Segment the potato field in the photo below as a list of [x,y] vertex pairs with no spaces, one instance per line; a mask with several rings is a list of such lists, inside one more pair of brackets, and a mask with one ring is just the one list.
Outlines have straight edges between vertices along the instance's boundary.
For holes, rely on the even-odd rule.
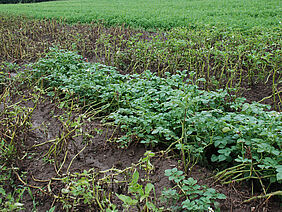
[[264,211],[275,212],[281,210],[282,154],[282,93],[281,66],[282,8],[279,0],[107,0],[40,0],[10,1],[2,0],[0,4],[0,211],[102,211],[109,212],[128,211],[133,212],[200,211],[204,212],[221,211]]

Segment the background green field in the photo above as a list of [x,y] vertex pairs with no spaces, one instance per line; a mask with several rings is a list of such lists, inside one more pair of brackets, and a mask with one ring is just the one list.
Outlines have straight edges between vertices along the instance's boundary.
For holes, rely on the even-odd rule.
[[32,4],[4,5],[0,5],[0,13],[24,14],[25,15],[40,18],[44,17],[53,18],[64,18],[68,23],[77,22],[83,22],[102,21],[106,24],[125,24],[131,26],[149,29],[156,28],[166,29],[179,26],[198,27],[210,26],[239,28],[240,29],[249,29],[255,27],[281,27],[281,0],[141,0],[67,0],[69,1],[60,0],[53,2],[47,2]]

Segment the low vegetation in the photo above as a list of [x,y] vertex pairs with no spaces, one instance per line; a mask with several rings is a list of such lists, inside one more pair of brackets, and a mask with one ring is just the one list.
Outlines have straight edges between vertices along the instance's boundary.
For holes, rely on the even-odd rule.
[[[192,178],[187,178],[182,172],[175,169],[165,171],[171,180],[175,181],[175,188],[169,187],[160,195],[156,197],[155,186],[151,178],[155,169],[152,161],[156,154],[150,151],[145,152],[144,156],[138,162],[123,169],[113,167],[107,170],[100,170],[93,168],[79,172],[72,171],[72,165],[82,157],[82,152],[91,147],[91,143],[95,141],[94,136],[103,133],[95,128],[93,133],[86,124],[93,122],[102,111],[92,104],[82,107],[80,105],[86,102],[86,98],[77,98],[75,92],[63,91],[58,87],[51,90],[46,87],[44,76],[39,76],[37,71],[26,71],[12,78],[1,72],[0,115],[0,131],[1,135],[0,152],[1,177],[0,182],[0,211],[18,211],[31,209],[36,210],[40,205],[38,199],[47,199],[53,202],[47,211],[62,210],[66,211],[77,210],[87,207],[88,210],[115,211],[121,210],[156,211],[163,211],[171,208],[204,211],[208,208],[219,211],[219,205],[216,200],[225,198],[225,196],[206,186],[196,186],[197,181]],[[45,105],[48,98],[52,100],[55,108],[52,117],[63,126],[56,138],[38,142],[39,137],[35,135],[35,131],[40,130],[45,134],[49,133],[43,123],[36,127],[33,118],[35,112],[40,106]],[[90,65],[81,61],[79,56],[70,52],[55,52],[50,53],[57,58],[62,66],[69,64],[73,70],[77,70],[77,65],[87,74],[86,67]],[[32,163],[35,167],[38,162],[43,168],[53,167],[56,175],[48,179],[35,179],[38,173],[34,173],[26,167],[24,163]],[[32,200],[32,207],[26,207],[26,195]],[[54,112],[62,108],[65,112],[60,115]],[[42,65],[43,72],[43,61],[36,64],[37,68]],[[42,146],[46,146],[45,151],[39,151]],[[170,204],[162,204],[166,200],[170,200]],[[69,63],[60,59],[70,59]],[[52,62],[50,57],[44,61]],[[178,194],[177,191],[183,191],[183,194]],[[31,77],[38,80],[32,82]],[[75,146],[75,154],[71,153]],[[197,196],[190,196],[193,192]]]
[[[213,92],[200,90],[197,84],[205,79],[193,80],[193,73],[180,72],[174,76],[166,72],[166,78],[161,78],[148,71],[141,74],[123,75],[117,72],[114,68],[98,64],[92,64],[85,62],[83,58],[75,53],[56,49],[52,49],[45,58],[40,59],[33,67],[26,80],[38,83],[37,87],[50,97],[60,96],[65,101],[60,103],[61,107],[68,106],[72,110],[78,106],[87,112],[75,119],[68,113],[65,128],[67,132],[57,139],[33,146],[38,147],[50,142],[50,147],[45,156],[56,168],[58,176],[66,160],[58,161],[58,156],[62,154],[67,156],[68,148],[67,135],[74,137],[81,135],[82,119],[93,117],[101,119],[108,125],[114,126],[122,130],[124,135],[113,140],[123,148],[133,143],[140,142],[150,146],[167,146],[165,152],[176,151],[181,155],[182,164],[186,173],[197,163],[223,170],[216,174],[216,180],[225,183],[246,181],[252,184],[254,190],[260,187],[265,197],[282,194],[273,185],[281,183],[281,114],[274,111],[268,112],[264,110],[265,106],[257,103],[249,104],[242,98],[237,99],[226,91],[220,90]],[[20,107],[20,102],[13,104],[7,102],[10,92],[9,83],[12,79],[3,73],[2,78],[1,108],[1,134],[1,161],[4,172],[2,182],[7,182],[9,175],[14,174],[23,182],[15,166],[25,152],[20,151],[25,141],[25,135],[29,135],[31,126],[29,119],[40,97],[33,98],[34,106],[30,108]],[[182,195],[171,189],[163,192],[174,204],[182,200],[181,208],[191,210],[202,210],[214,203],[213,198],[224,198],[211,189],[206,189],[195,185],[197,181],[191,178],[184,180],[183,172],[176,169],[166,170],[166,175],[183,191]],[[60,201],[65,209],[79,206],[81,197],[91,208],[91,199],[96,199],[96,207],[105,208],[106,206],[116,208],[104,193],[99,201],[92,193],[85,193],[93,184],[86,185],[85,177],[76,177],[71,180],[65,177],[60,179],[68,186],[54,198]],[[127,179],[130,196],[123,194],[117,195],[125,208],[136,207],[146,207],[157,211],[156,205],[148,199],[155,186],[150,183],[145,186],[145,191],[138,183],[138,170],[130,169],[134,172],[132,181]],[[3,208],[20,207],[24,206],[13,198],[1,199],[3,203],[8,201],[9,205],[5,204]],[[87,147],[87,142],[80,152],[72,159],[67,169],[67,173],[74,159]],[[150,163],[147,158],[145,170],[150,172]],[[94,177],[95,173],[91,174],[87,172],[80,176]],[[71,194],[73,200],[78,199],[73,202],[66,201]],[[9,114],[13,116],[16,122],[11,122]],[[1,187],[2,194],[6,194],[5,187]],[[86,133],[82,133],[85,138],[92,136]],[[28,183],[23,183],[26,187],[22,192],[29,188]],[[84,188],[77,193],[77,186]],[[42,192],[47,192],[39,187],[35,187]],[[77,105],[74,107],[74,98]],[[196,196],[190,196],[191,192]],[[100,206],[102,200],[104,206]],[[131,195],[135,196],[133,200]]]
[[194,84],[192,72],[189,76],[184,72],[174,75],[167,74],[167,78],[161,78],[148,71],[141,74],[129,75],[122,75],[112,68],[97,64],[92,65],[84,62],[82,57],[71,52],[64,52],[55,49],[44,59],[35,64],[34,75],[43,85],[52,90],[58,89],[65,93],[78,95],[83,105],[95,105],[96,112],[104,116],[104,122],[110,121],[125,131],[125,135],[116,141],[123,146],[127,146],[132,142],[140,142],[153,146],[161,143],[171,147],[176,146],[181,152],[186,169],[200,160],[204,162],[212,162],[219,167],[228,169],[218,175],[227,182],[229,179],[238,180],[258,179],[264,188],[261,180],[264,179],[272,183],[282,180],[281,165],[281,114],[274,111],[268,112],[263,109],[268,107],[257,103],[250,104],[245,103],[245,99],[232,96],[226,91],[209,92],[198,89],[197,83],[205,79],[198,79]]
[[213,27],[238,29],[242,30],[256,28],[267,28],[280,27],[280,12],[281,6],[279,0],[256,0],[255,2],[242,0],[237,1],[231,0],[217,1],[219,0],[188,0],[153,0],[133,1],[121,0],[117,1],[111,0],[71,0],[65,1],[57,0],[59,1],[46,2],[38,4],[4,5],[0,5],[0,12],[15,15],[25,15],[38,18],[51,18],[62,19],[69,23],[81,23],[102,22],[107,25],[124,25],[136,28],[151,29],[170,29],[176,27],[201,28],[211,28]]
[[[0,211],[40,210],[45,211],[78,211],[84,209],[91,211],[198,211],[241,210],[248,204],[247,211],[278,211],[281,198],[282,167],[281,84],[281,38],[280,5],[278,0],[238,1],[218,1],[150,0],[140,1],[84,0],[52,1],[33,4],[37,0],[11,1],[0,1],[0,194]],[[199,168],[199,176],[194,172]]]
[[238,31],[220,31],[212,28],[208,30],[190,30],[183,28],[176,28],[164,33],[150,33],[142,31],[130,30],[123,27],[112,28],[108,29],[101,25],[87,26],[76,25],[72,26],[52,20],[31,20],[23,18],[14,18],[2,16],[0,24],[1,37],[0,52],[1,57],[6,61],[19,64],[36,61],[47,53],[54,44],[69,50],[76,50],[90,61],[98,62],[116,67],[123,73],[140,73],[147,69],[161,76],[165,76],[165,71],[175,75],[177,70],[184,70],[195,72],[194,79],[205,78],[201,86],[206,89],[214,90],[221,88],[236,88],[235,92],[239,95],[256,86],[266,87],[266,92],[261,91],[254,100],[271,103],[274,109],[280,110],[282,100],[280,86],[281,76],[279,68],[281,64],[281,47],[280,40],[281,34],[279,30],[271,29],[263,31],[252,31],[243,33]]

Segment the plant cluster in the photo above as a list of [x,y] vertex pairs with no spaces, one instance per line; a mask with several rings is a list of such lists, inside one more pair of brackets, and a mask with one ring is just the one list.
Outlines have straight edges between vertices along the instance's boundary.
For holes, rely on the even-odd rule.
[[[24,211],[23,195],[29,194],[33,202],[33,210],[36,210],[35,191],[54,200],[49,212],[58,210],[57,205],[67,211],[78,210],[86,205],[91,210],[115,211],[122,210],[155,211],[171,210],[178,211],[218,211],[217,199],[223,199],[224,195],[218,194],[214,189],[198,185],[197,181],[184,175],[198,163],[218,169],[215,180],[225,184],[246,181],[254,189],[261,189],[261,194],[243,202],[248,202],[258,198],[268,199],[275,195],[282,195],[280,188],[282,180],[282,162],[281,143],[282,139],[281,112],[269,111],[270,107],[255,102],[249,105],[244,98],[236,98],[233,94],[240,94],[242,88],[264,85],[272,92],[259,101],[272,100],[276,111],[281,110],[281,25],[279,18],[279,0],[253,2],[239,1],[165,1],[108,1],[101,0],[69,1],[67,11],[64,2],[58,0],[48,4],[30,4],[2,5],[6,0],[0,0],[0,10],[6,13],[0,17],[0,136],[0,211]],[[122,148],[134,143],[142,143],[149,146],[167,147],[166,154],[172,150],[180,154],[184,173],[175,168],[166,170],[165,174],[175,187],[163,191],[162,199],[168,204],[160,205],[155,193],[155,186],[149,177],[154,168],[150,160],[155,154],[147,151],[140,162],[122,170],[115,168],[103,171],[91,169],[71,174],[71,167],[92,141],[93,136],[102,132],[96,128],[88,132],[88,122],[98,119],[122,132],[119,137],[110,136],[109,141],[116,141]],[[47,94],[54,103],[56,110],[63,110],[64,114],[55,114],[52,118],[60,124],[60,132],[52,139],[46,134],[46,141],[35,144],[28,150],[25,145],[32,130],[37,130],[32,125],[31,117],[38,105],[44,101]],[[36,151],[44,146],[48,148],[40,160],[54,167],[56,177],[45,180],[32,180],[44,183],[43,187],[29,184],[30,174],[22,170],[20,163],[26,158],[31,158],[30,149]],[[37,61],[24,79],[20,79],[13,73],[21,69],[18,64]],[[20,17],[13,17],[7,14],[23,14],[44,19],[36,20]],[[11,0],[7,3],[40,2],[44,0]],[[32,86],[27,96],[17,87]],[[72,52],[49,47],[56,45],[63,49],[78,51],[81,56]],[[41,8],[48,9],[48,14],[42,12]],[[103,63],[89,64],[88,60]],[[41,125],[40,130],[49,130]],[[76,22],[92,23],[83,25]],[[47,53],[47,58],[41,58]]]
[[[180,72],[175,75],[166,74],[166,78],[161,78],[148,71],[141,74],[127,75],[120,74],[112,68],[98,64],[90,64],[83,61],[82,57],[70,52],[55,49],[49,53],[47,58],[41,60],[34,65],[33,77],[39,80],[45,86],[52,89],[57,88],[63,92],[69,92],[79,96],[82,105],[91,102],[93,107],[104,116],[104,121],[110,122],[124,130],[125,135],[116,141],[122,146],[126,146],[133,142],[139,142],[151,145],[157,145],[161,143],[169,147],[175,147],[181,152],[186,171],[197,162],[207,163],[225,170],[218,175],[219,179],[226,182],[249,180],[259,183],[266,194],[268,187],[264,184],[281,183],[281,113],[273,111],[266,111],[267,106],[256,103],[249,104],[242,98],[235,98],[225,90],[210,92],[199,89],[193,79],[193,73]],[[198,79],[196,83],[203,81],[205,79]]]
[[262,84],[273,91],[271,95],[262,100],[272,99],[277,110],[281,109],[281,91],[279,87],[281,76],[279,68],[281,64],[280,56],[281,52],[280,38],[282,33],[276,28],[261,29],[255,28],[244,31],[214,27],[209,27],[202,29],[175,28],[164,32],[151,33],[119,27],[106,28],[102,25],[81,25],[77,24],[72,26],[53,20],[31,20],[24,18],[14,18],[1,16],[0,27],[1,34],[0,39],[0,56],[12,63],[34,62],[44,55],[53,44],[57,45],[61,48],[71,50],[75,49],[83,56],[93,61],[116,67],[124,73],[139,73],[149,69],[161,76],[165,76],[165,71],[174,74],[179,70],[196,71],[195,79],[203,78],[207,79],[202,85],[205,89],[236,88],[236,92],[240,92],[242,87],[254,86]]
[[[214,188],[208,188],[206,185],[202,186],[198,185],[196,180],[190,177],[186,180],[182,171],[180,171],[176,168],[172,168],[174,169],[169,169],[165,171],[165,175],[169,177],[169,180],[173,181],[176,184],[174,188],[166,189],[168,190],[163,191],[163,197],[165,201],[174,203],[170,209],[173,211],[214,211],[215,207],[215,211],[219,211],[219,203],[214,200],[219,199],[226,199],[225,195],[217,193]],[[178,203],[182,200],[181,204]]]
[[[88,209],[98,209],[109,212],[115,212],[121,209],[124,211],[153,211],[160,212],[165,210],[182,211],[206,211],[209,209],[213,211],[214,207],[218,212],[219,206],[215,200],[218,199],[225,199],[224,195],[216,192],[214,189],[198,185],[196,180],[192,178],[185,179],[183,172],[179,171],[175,168],[171,170],[166,170],[166,174],[176,187],[163,190],[161,198],[156,196],[154,184],[150,181],[150,174],[149,172],[146,179],[141,178],[139,173],[149,170],[145,168],[155,154],[151,152],[146,152],[143,158],[140,159],[138,164],[133,164],[125,169],[121,170],[113,168],[103,171],[99,171],[92,169],[79,173],[74,173],[62,178],[58,179],[64,185],[59,194],[55,194],[55,198],[62,203],[62,207],[67,211],[72,210],[78,210],[79,208],[87,206]],[[160,201],[166,201],[165,206],[161,206]],[[118,201],[119,205],[112,203]],[[182,206],[178,207],[180,203]]]

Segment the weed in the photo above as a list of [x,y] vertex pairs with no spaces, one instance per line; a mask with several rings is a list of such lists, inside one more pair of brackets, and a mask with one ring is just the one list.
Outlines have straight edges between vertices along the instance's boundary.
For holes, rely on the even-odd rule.
[[[120,194],[116,193],[116,195],[123,203],[123,208],[127,210],[131,208],[136,208],[139,210],[145,209],[157,211],[157,207],[153,203],[154,198],[156,202],[156,196],[154,190],[154,185],[150,183],[146,184],[145,189],[139,182],[139,173],[136,168],[137,166],[146,167],[149,160],[147,153],[145,157],[140,159],[140,162],[129,167],[123,170],[113,168],[105,171],[95,171],[94,169],[86,170],[82,173],[75,173],[61,179],[62,183],[64,183],[64,187],[61,191],[61,196],[56,197],[62,202],[64,210],[69,210],[81,207],[81,205],[86,205],[90,208],[100,208],[101,210],[112,211],[116,211],[117,206],[111,203],[113,189],[117,186],[124,187],[126,186],[128,191],[128,195]],[[152,191],[154,193],[153,197],[151,195]],[[99,176],[103,173],[103,177]],[[133,195],[133,198],[129,197]]]
[[[208,188],[205,186],[201,186],[197,184],[197,180],[190,178],[186,179],[182,171],[177,170],[177,168],[172,169],[165,170],[165,175],[169,177],[169,180],[173,181],[177,185],[173,188],[164,190],[163,193],[163,197],[165,201],[170,201],[173,205],[169,208],[174,211],[183,211],[181,210],[190,211],[214,211],[213,208],[215,208],[215,211],[219,211],[219,203],[215,199],[226,199],[225,195],[218,193],[212,188]],[[177,205],[180,201],[181,205]]]
[[[119,199],[122,200],[123,204],[128,212],[130,208],[134,208],[134,206],[138,208],[138,211],[143,211],[147,210],[154,211],[159,211],[155,205],[153,203],[152,198],[150,201],[150,194],[152,190],[154,193],[154,185],[150,183],[145,184],[147,185],[143,189],[143,186],[138,183],[139,177],[139,172],[135,170],[135,172],[133,173],[131,182],[129,183],[128,192],[134,196],[134,198],[121,194],[116,194]],[[143,205],[144,204],[143,208],[141,205]]]

